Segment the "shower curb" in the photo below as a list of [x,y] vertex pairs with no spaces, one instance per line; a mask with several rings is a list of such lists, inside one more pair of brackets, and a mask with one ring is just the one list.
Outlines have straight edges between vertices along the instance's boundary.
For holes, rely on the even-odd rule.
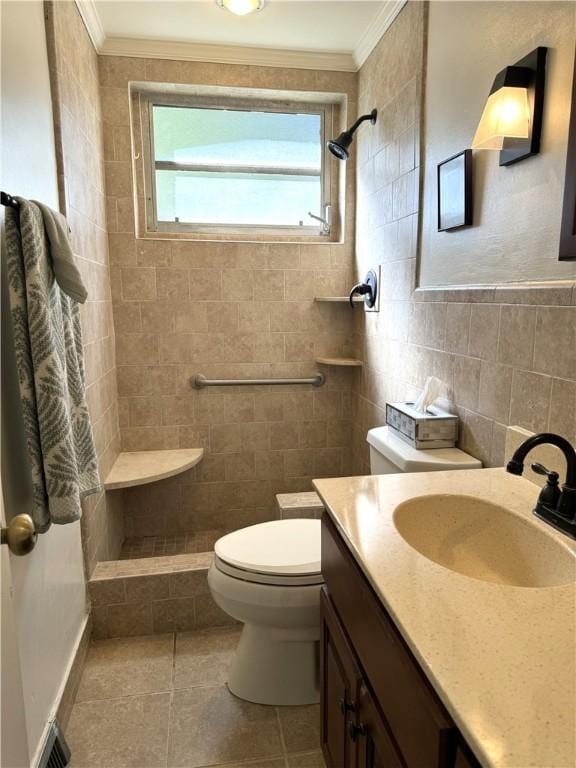
[[100,562],[87,585],[92,607],[92,635],[94,639],[100,639],[182,631],[230,625],[234,623],[214,602],[208,588],[207,573],[213,559],[213,552],[149,558]]

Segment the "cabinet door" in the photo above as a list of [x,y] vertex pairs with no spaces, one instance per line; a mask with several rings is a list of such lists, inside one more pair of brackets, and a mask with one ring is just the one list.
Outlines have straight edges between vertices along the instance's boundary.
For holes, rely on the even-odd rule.
[[356,723],[349,725],[349,733],[357,746],[357,768],[404,768],[405,764],[400,756],[391,734],[365,684],[361,683],[359,687]]
[[324,588],[321,594],[321,742],[327,768],[356,768],[355,753],[355,743],[350,737],[349,727],[353,724],[355,717],[356,703],[355,699],[360,675],[354,657]]

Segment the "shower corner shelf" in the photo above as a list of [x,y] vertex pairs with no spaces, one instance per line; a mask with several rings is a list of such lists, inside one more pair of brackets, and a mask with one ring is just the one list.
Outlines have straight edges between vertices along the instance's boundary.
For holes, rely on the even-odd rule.
[[316,363],[322,365],[330,366],[349,367],[363,367],[363,361],[353,358],[344,357],[332,358],[324,357],[316,358]]
[[[349,304],[349,296],[320,296],[314,298],[314,301],[318,303],[340,303]],[[363,303],[363,297],[354,297],[353,300],[354,303]]]
[[113,490],[132,487],[154,482],[171,477],[186,471],[200,462],[204,454],[204,448],[196,448],[192,449],[184,449],[126,452],[120,453],[103,484],[104,490]]

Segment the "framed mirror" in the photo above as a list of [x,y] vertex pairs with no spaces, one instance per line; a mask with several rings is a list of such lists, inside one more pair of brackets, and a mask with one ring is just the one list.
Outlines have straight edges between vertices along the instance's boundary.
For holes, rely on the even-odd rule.
[[561,225],[559,260],[563,261],[576,260],[576,60],[575,62],[572,87],[571,110],[567,154],[563,210]]

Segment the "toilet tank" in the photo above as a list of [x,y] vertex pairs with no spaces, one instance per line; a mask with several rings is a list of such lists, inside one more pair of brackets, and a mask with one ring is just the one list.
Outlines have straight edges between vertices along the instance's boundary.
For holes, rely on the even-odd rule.
[[383,474],[471,469],[482,468],[482,462],[457,448],[447,448],[423,450],[416,449],[400,438],[387,426],[370,429],[367,434],[367,439],[370,449],[370,462],[371,474]]

